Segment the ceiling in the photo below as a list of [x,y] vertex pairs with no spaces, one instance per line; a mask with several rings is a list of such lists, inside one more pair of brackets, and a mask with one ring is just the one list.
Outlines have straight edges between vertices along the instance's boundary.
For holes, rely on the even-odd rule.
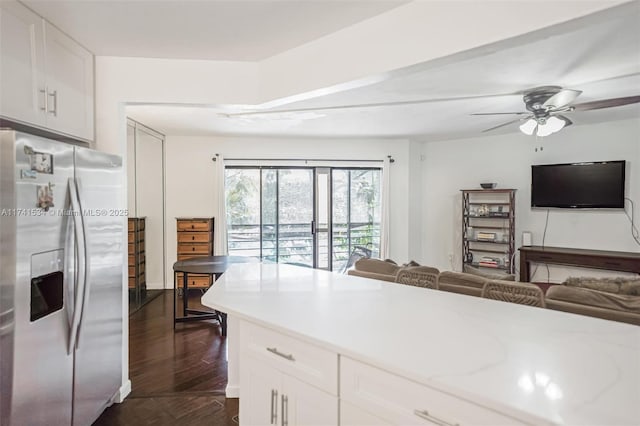
[[[424,140],[440,140],[517,132],[517,123],[485,133],[481,131],[513,119],[517,116],[471,116],[472,113],[525,111],[521,92],[538,86],[555,85],[584,91],[574,103],[640,94],[640,2],[636,1],[589,16],[479,48],[367,79],[367,83],[355,82],[340,85],[339,90],[325,90],[326,95],[304,94],[259,105],[178,106],[174,105],[136,105],[127,107],[127,115],[165,134],[196,135],[247,135],[321,137],[418,137]],[[214,55],[235,54],[248,58],[269,56],[289,42],[291,47],[315,36],[310,33],[326,34],[338,25],[342,9],[354,22],[398,5],[400,2],[353,1],[253,2],[230,2],[179,2],[187,11],[180,12],[182,17],[198,18],[209,7],[208,15],[223,16],[239,34],[262,10],[265,14],[259,34],[251,39],[231,40],[228,47],[223,37]],[[62,11],[52,7],[48,1],[29,1],[25,2],[66,30],[65,23],[54,18],[72,20],[101,12],[105,3],[114,4],[121,13],[129,8],[138,19],[110,20],[95,17],[85,26],[89,28],[100,21],[119,22],[115,31],[102,24],[96,33],[85,28],[87,40],[73,34],[73,26],[67,31],[98,54],[125,41],[134,49],[152,53],[173,35],[182,34],[181,43],[195,42],[193,32],[182,33],[166,22],[168,10],[155,30],[161,38],[156,44],[149,37],[120,39],[113,35],[122,29],[128,31],[135,20],[146,22],[142,29],[152,25],[154,19],[142,19],[145,8],[135,2],[77,1],[55,1]],[[577,125],[640,117],[640,104],[565,114]],[[304,13],[301,4],[323,11],[317,15],[333,22],[329,25],[305,29],[289,30],[297,34],[289,40],[281,39],[283,21],[309,24],[310,20],[290,19],[290,13]],[[154,1],[154,7],[165,4],[175,7],[177,2]],[[286,13],[279,5],[294,3]],[[79,15],[72,19],[67,14],[74,9]],[[180,24],[188,28],[201,21]],[[260,34],[272,41],[262,43]],[[114,55],[127,56],[120,51],[112,51]],[[167,52],[175,45],[168,43]]]
[[21,0],[28,6],[81,43],[96,55],[109,56],[242,61],[258,61],[296,47],[404,4],[406,0],[378,0],[374,1],[348,0],[331,1],[323,0],[142,0]]

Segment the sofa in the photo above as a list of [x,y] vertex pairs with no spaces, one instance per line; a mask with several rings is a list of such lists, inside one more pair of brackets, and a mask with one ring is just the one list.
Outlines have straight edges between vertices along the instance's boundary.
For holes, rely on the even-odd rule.
[[[640,325],[640,279],[578,278],[570,278],[560,285],[552,285],[544,295],[535,285],[528,283],[513,283],[515,276],[487,272],[465,265],[465,272],[439,271],[435,268],[421,266],[415,262],[399,265],[389,260],[367,258],[358,260],[347,273],[351,275],[441,290],[479,297],[488,297],[487,286],[496,285],[507,289],[511,286],[522,287],[535,297],[524,295],[532,300],[537,298],[536,292],[542,295],[542,300],[535,306],[610,320]],[[511,300],[504,296],[501,300]],[[516,297],[522,298],[523,294]]]
[[361,258],[355,262],[352,269],[347,270],[347,274],[351,275],[380,280],[384,281],[395,282],[396,276],[398,272],[402,267],[398,265],[394,262],[389,260],[384,260],[372,258]]
[[[465,272],[456,272],[448,271],[440,272],[435,268],[420,265],[413,260],[403,265],[399,265],[389,259],[385,260],[370,258],[365,258],[357,260],[352,269],[348,270],[346,274],[392,282],[398,282],[406,284],[414,281],[415,285],[480,297],[485,283],[495,279],[514,281],[514,276],[510,274],[490,274],[484,273],[476,268],[467,268]],[[433,285],[431,276],[435,272],[438,276]],[[424,280],[414,278],[420,274],[425,276]],[[406,278],[413,275],[413,279]]]
[[545,300],[547,308],[562,311],[633,324],[640,325],[640,279],[614,278],[600,278],[579,277],[567,279],[563,284],[551,286],[546,293]]

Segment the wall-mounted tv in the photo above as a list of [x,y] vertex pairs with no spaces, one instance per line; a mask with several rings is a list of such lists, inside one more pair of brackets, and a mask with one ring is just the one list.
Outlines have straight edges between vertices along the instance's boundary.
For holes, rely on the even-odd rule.
[[624,208],[625,168],[625,160],[617,161],[587,162],[581,163],[538,165],[532,165],[531,198],[531,206],[542,208],[552,207],[559,208]]

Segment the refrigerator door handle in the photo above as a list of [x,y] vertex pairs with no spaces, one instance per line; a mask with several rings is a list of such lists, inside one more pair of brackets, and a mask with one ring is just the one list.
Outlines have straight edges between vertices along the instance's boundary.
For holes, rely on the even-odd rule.
[[75,291],[74,305],[70,336],[68,348],[68,353],[71,354],[77,346],[77,341],[79,328],[81,317],[81,301],[83,300],[85,273],[85,263],[83,260],[85,249],[83,234],[82,213],[78,197],[77,187],[73,178],[69,178],[69,187],[72,210],[71,214],[73,218],[75,240],[77,252],[77,261],[76,265],[77,277]]
[[82,234],[82,243],[83,249],[80,251],[81,257],[80,261],[83,265],[82,293],[81,302],[79,320],[76,335],[76,349],[79,348],[80,338],[80,333],[82,328],[85,310],[88,306],[89,300],[91,282],[89,278],[90,271],[88,234],[87,229],[83,206],[83,194],[81,182],[79,178],[75,179],[77,195],[79,203]]
[[[69,201],[65,208],[70,214],[65,217],[65,244],[64,248],[65,258],[65,267],[64,267],[67,292],[65,307],[67,314],[69,331],[68,334],[68,341],[70,342],[72,338],[72,328],[75,303],[75,289],[78,279],[78,271],[76,266],[78,262],[77,245],[72,243],[72,239],[75,235],[73,226],[74,222],[73,215],[74,211],[71,199],[71,181],[68,185]],[[73,269],[73,277],[69,272]]]

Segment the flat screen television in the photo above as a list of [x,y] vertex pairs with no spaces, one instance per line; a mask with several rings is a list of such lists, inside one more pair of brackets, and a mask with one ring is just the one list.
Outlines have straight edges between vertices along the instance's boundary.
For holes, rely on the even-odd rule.
[[559,208],[624,208],[625,168],[625,160],[619,161],[587,162],[581,163],[538,165],[532,165],[531,198],[531,206],[542,208],[552,207]]

